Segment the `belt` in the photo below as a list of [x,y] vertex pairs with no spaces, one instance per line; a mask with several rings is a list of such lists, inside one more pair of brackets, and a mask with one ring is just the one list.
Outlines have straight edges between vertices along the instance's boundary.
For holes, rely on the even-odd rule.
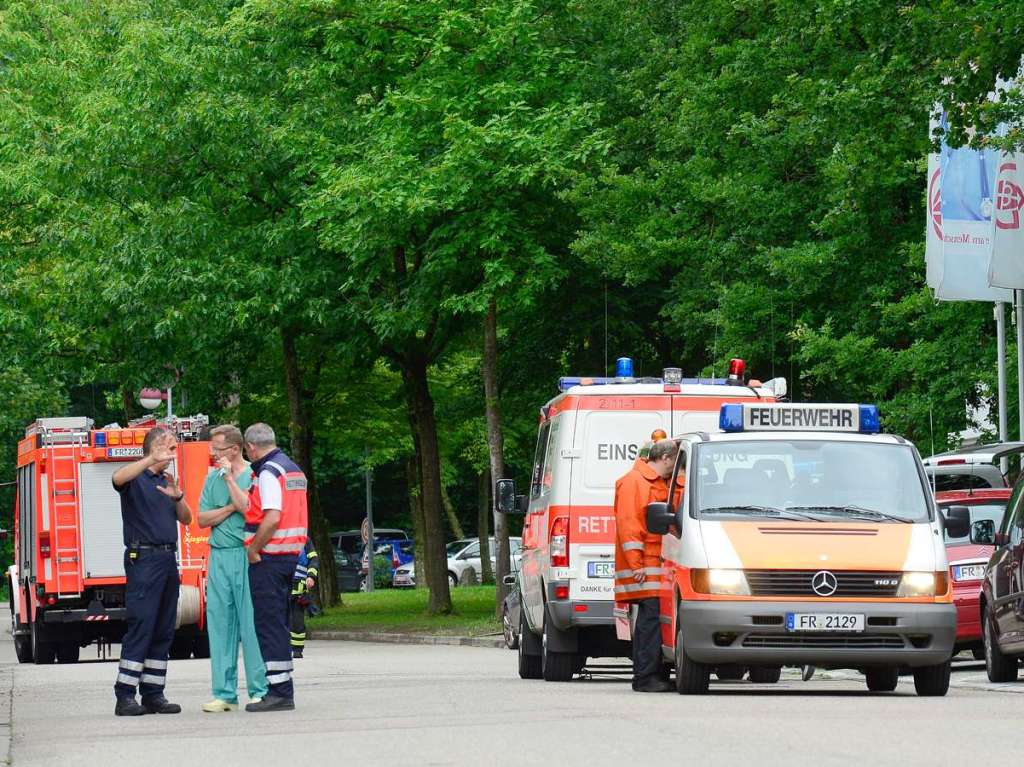
[[177,544],[161,544],[140,543],[136,544],[132,544],[129,548],[136,548],[140,550],[152,550],[175,551],[177,548]]

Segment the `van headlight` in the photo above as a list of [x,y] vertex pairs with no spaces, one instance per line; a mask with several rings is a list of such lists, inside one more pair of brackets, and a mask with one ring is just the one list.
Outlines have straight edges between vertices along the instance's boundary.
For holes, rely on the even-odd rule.
[[709,569],[707,575],[708,593],[726,595],[734,595],[749,596],[751,592],[743,570],[735,569]]
[[925,572],[912,571],[904,572],[897,593],[896,597],[931,597],[936,595],[936,574],[932,572]]

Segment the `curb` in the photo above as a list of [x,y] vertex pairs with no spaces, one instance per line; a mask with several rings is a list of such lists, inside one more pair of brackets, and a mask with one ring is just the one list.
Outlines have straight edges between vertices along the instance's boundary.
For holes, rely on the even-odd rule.
[[13,735],[12,731],[13,687],[13,667],[0,669],[0,763],[7,765],[12,764],[12,755]]
[[315,640],[348,641],[356,641],[380,643],[450,646],[464,646],[490,648],[505,648],[504,639],[499,637],[440,636],[416,634],[404,634],[379,632],[323,630],[323,631],[309,631],[309,638]]

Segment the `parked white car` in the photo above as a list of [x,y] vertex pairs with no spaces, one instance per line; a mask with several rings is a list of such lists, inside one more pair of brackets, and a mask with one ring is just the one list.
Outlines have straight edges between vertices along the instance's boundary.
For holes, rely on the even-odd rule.
[[[464,572],[470,569],[474,570],[478,580],[481,574],[481,564],[479,538],[468,538],[452,542],[446,545],[448,578],[450,586],[457,586]],[[400,566],[394,571],[393,587],[415,587],[415,561]],[[518,537],[511,537],[509,541],[513,572],[517,572],[519,568],[522,539]],[[496,562],[495,541],[493,537],[489,539],[492,569]]]

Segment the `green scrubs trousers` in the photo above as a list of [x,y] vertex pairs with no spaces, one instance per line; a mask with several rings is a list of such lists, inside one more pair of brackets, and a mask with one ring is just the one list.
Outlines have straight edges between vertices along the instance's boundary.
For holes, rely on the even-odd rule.
[[247,550],[242,546],[227,548],[211,547],[207,588],[207,624],[210,642],[212,674],[212,690],[214,697],[232,703],[237,703],[238,661],[238,648],[241,641],[243,652],[248,695],[250,699],[265,697],[268,690],[265,667],[256,635],[248,574]]

